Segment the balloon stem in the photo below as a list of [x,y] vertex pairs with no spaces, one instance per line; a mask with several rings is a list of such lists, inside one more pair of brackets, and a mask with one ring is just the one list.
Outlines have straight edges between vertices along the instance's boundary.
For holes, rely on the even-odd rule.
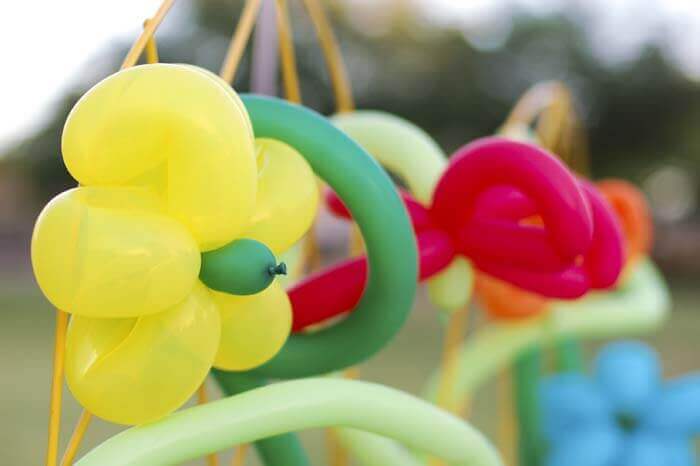
[[53,366],[53,375],[52,379],[49,415],[48,439],[46,463],[47,466],[56,466],[58,457],[58,447],[62,401],[64,362],[65,344],[68,314],[58,309],[56,315],[55,340]]
[[125,69],[134,66],[145,49],[146,48],[150,38],[154,35],[156,30],[174,4],[175,0],[163,0],[159,8],[154,16],[148,20],[141,34],[132,46],[124,60],[121,66],[121,69]]
[[[465,336],[468,321],[469,305],[467,304],[462,308],[455,311],[451,314],[446,328],[446,332],[443,343],[442,357],[440,367],[440,377],[437,396],[437,405],[447,411],[457,415],[461,415],[461,408],[454,399],[454,393],[459,363],[458,358],[460,348]],[[428,466],[441,466],[446,463],[438,458],[433,457],[428,460]]]
[[83,410],[70,439],[61,462],[61,466],[71,466],[74,460],[92,417],[91,413],[86,410]]
[[539,381],[542,364],[542,356],[540,347],[535,347],[524,352],[518,356],[514,364],[513,371],[515,382],[514,386],[516,401],[516,410],[518,421],[518,447],[520,460],[518,464],[537,466],[543,464],[543,440],[541,434],[541,423],[538,396]]
[[238,23],[233,35],[223,64],[219,76],[230,84],[233,84],[234,78],[240,61],[250,36],[258,14],[261,4],[261,0],[247,0],[245,4]]
[[497,409],[499,425],[498,428],[498,436],[499,450],[503,456],[504,464],[515,464],[515,460],[516,456],[514,452],[516,429],[514,418],[512,394],[512,379],[510,370],[507,368],[499,374],[497,381],[497,396],[498,400]]
[[[197,393],[197,401],[200,406],[208,402],[208,398],[206,388],[206,378],[200,386]],[[218,457],[215,453],[207,456],[207,466],[218,466],[219,464]]]
[[234,455],[231,462],[231,466],[243,466],[247,457],[248,451],[250,447],[250,444],[240,444],[235,450]]

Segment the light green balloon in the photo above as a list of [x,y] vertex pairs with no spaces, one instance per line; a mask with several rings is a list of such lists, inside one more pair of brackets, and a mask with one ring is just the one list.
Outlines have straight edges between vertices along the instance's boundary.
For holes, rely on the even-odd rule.
[[[338,114],[331,118],[332,122],[350,136],[384,167],[401,178],[412,195],[425,206],[431,205],[433,191],[447,165],[447,157],[437,143],[423,130],[409,121],[385,112],[364,110]],[[428,281],[429,296],[434,305],[439,309],[451,313],[467,305],[471,297],[473,281],[473,272],[470,264],[462,258],[457,258],[444,270]]]
[[[671,304],[669,292],[661,275],[649,259],[639,261],[626,282],[614,292],[592,293],[585,298],[574,302],[558,302],[553,305],[549,314],[518,323],[492,323],[484,326],[462,346],[459,353],[454,388],[448,402],[456,406],[462,400],[470,398],[476,390],[514,360],[519,354],[535,346],[550,343],[559,338],[573,337],[587,339],[645,334],[659,328],[668,316]],[[380,466],[382,460],[386,460],[385,464],[400,466],[415,466],[419,460],[417,456],[410,456],[408,451],[391,439],[361,432],[350,432],[346,429],[336,429],[340,442],[365,466]],[[434,400],[441,375],[438,370],[432,376],[425,391],[427,399]]]
[[409,121],[385,112],[364,110],[339,114],[332,117],[331,121],[357,142],[384,167],[400,177],[406,184],[410,192],[424,205],[430,204],[434,187],[442,174],[447,163],[447,157],[435,141],[424,131]]
[[347,428],[337,428],[333,430],[339,442],[344,448],[352,453],[354,458],[363,466],[420,466],[424,464],[408,450],[400,444],[386,437],[360,430]]
[[[458,405],[460,401],[470,397],[481,386],[514,360],[522,352],[538,345],[545,345],[560,338],[573,337],[579,339],[590,339],[642,334],[650,332],[660,327],[668,316],[671,304],[669,292],[661,275],[649,259],[639,260],[625,283],[612,291],[591,293],[582,299],[574,301],[558,301],[552,304],[549,312],[526,321],[510,322],[494,322],[484,325],[462,347],[459,352],[454,388],[448,403]],[[441,375],[438,370],[431,378],[426,391],[428,399],[435,399],[436,389]]]
[[472,466],[502,466],[497,452],[482,434],[468,424],[424,401],[397,390],[366,382],[334,379],[311,378],[274,384],[175,413],[158,422],[131,428],[109,439],[83,457],[75,466],[162,466],[176,464],[229,448],[235,445],[294,431],[316,428],[342,425],[392,438],[408,446],[442,458],[453,465]]

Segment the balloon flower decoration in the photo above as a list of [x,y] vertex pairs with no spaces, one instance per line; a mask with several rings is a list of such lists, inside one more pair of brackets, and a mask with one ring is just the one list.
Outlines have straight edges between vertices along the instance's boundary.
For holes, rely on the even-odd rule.
[[[129,68],[103,80],[81,98],[68,117],[63,138],[63,161],[80,186],[56,196],[39,215],[32,240],[32,260],[37,281],[50,302],[72,314],[65,344],[66,378],[71,391],[88,412],[117,423],[141,424],[103,443],[78,461],[80,466],[166,465],[184,461],[246,441],[261,440],[260,451],[276,464],[307,464],[299,446],[280,433],[339,424],[374,431],[455,462],[499,466],[498,455],[477,431],[426,403],[387,388],[354,381],[305,380],[252,389],[264,384],[263,377],[289,378],[320,374],[355,364],[376,353],[399,329],[407,316],[416,287],[417,261],[409,220],[389,178],[355,142],[315,112],[271,98],[245,96],[240,100],[226,84],[211,74],[191,66],[154,64]],[[285,269],[274,257],[296,242],[312,222],[318,194],[314,172],[337,191],[357,217],[367,244],[371,274],[365,297],[350,319],[310,335],[290,335],[290,300],[274,279]],[[170,415],[200,386],[212,366],[225,392],[252,391]],[[420,419],[431,419],[431,431],[421,427]]]
[[[621,230],[624,249],[626,274],[619,279],[624,281],[637,265],[639,260],[649,253],[652,239],[650,215],[643,194],[631,184],[623,180],[609,179],[595,183],[596,188],[613,211]],[[501,280],[496,279],[485,274],[477,274],[476,289],[478,297],[487,310],[498,316],[526,317],[539,314],[545,310],[551,301],[543,296],[511,285]]]
[[[451,367],[446,366],[430,380],[425,394],[447,408],[458,411],[464,397],[470,398],[477,387],[530,348],[562,338],[604,336],[645,331],[658,327],[668,310],[668,295],[658,274],[646,258],[651,240],[651,226],[647,208],[641,193],[627,182],[608,180],[595,184],[569,175],[575,190],[582,193],[590,213],[594,246],[569,265],[584,285],[578,293],[587,293],[586,299],[571,300],[577,293],[565,294],[560,282],[553,292],[542,288],[543,279],[529,282],[516,274],[504,274],[495,266],[522,266],[526,275],[534,270],[548,279],[571,276],[561,272],[567,268],[541,262],[543,257],[552,257],[551,248],[530,257],[503,254],[520,238],[505,236],[521,228],[532,233],[551,232],[543,215],[539,214],[536,204],[514,186],[504,183],[505,175],[479,195],[471,217],[457,215],[470,209],[456,202],[441,210],[449,220],[468,219],[451,234],[440,231],[440,220],[435,217],[437,192],[454,174],[454,167],[484,148],[527,148],[532,153],[550,155],[532,144],[498,138],[486,138],[469,145],[457,152],[448,165],[436,142],[414,125],[387,113],[371,111],[357,111],[334,116],[334,122],[354,137],[375,157],[404,182],[410,193],[401,192],[419,243],[421,279],[428,279],[431,300],[445,310],[454,310],[468,301],[470,283],[469,262],[477,267],[477,293],[493,321],[478,330],[471,340],[448,354]],[[364,278],[363,260],[359,257],[340,265],[332,273],[344,274],[341,281],[321,274],[308,279],[307,284],[337,289],[348,301],[336,302],[335,310],[351,307]],[[350,430],[338,429],[343,445],[361,458],[390,458],[398,465],[407,461],[395,446]],[[303,285],[290,291],[294,307],[294,330],[300,329],[329,317],[298,312],[305,309]],[[350,218],[337,196],[328,191],[326,200],[332,211],[343,218]],[[457,187],[453,192],[493,180],[488,175],[465,183],[454,183]],[[499,164],[499,151],[493,150],[485,159],[504,170],[509,168],[506,163]],[[466,235],[473,221],[488,235]],[[446,396],[441,401],[439,381],[448,380]],[[489,247],[488,240],[501,233],[499,247]],[[564,358],[578,358],[574,353],[559,355]],[[524,155],[519,161],[525,164],[530,160]],[[511,177],[520,182],[524,175]],[[369,459],[362,464],[375,464]]]
[[658,358],[655,352],[646,345],[635,342],[617,342],[604,347],[598,356],[593,375],[589,377],[580,373],[562,373],[544,380],[541,391],[544,433],[549,449],[546,462],[547,466],[653,466],[662,465],[693,466],[696,462],[691,439],[700,433],[700,376],[694,373],[669,382],[662,382]]
[[[648,236],[633,235],[645,221],[628,186],[616,182],[598,187],[573,175],[554,155],[534,144],[501,137],[481,138],[457,150],[449,161],[427,134],[395,117],[375,112],[354,112],[341,69],[330,70],[342,114],[330,120],[304,107],[273,98],[237,94],[230,86],[261,2],[247,0],[219,78],[194,66],[158,64],[153,34],[174,1],[165,0],[125,59],[123,70],[101,81],[81,98],[67,117],[62,140],[62,159],[79,186],[56,196],[41,212],[32,236],[32,263],[37,282],[48,300],[59,309],[47,465],[56,466],[63,368],[68,387],[87,412],[116,423],[135,425],[88,452],[76,466],[154,466],[179,463],[253,441],[267,465],[308,466],[308,458],[292,431],[323,427],[351,427],[361,458],[373,464],[418,465],[419,459],[392,446],[394,441],[458,465],[501,466],[499,454],[472,426],[427,402],[379,385],[319,376],[360,364],[380,350],[397,334],[410,312],[418,281],[427,279],[433,301],[449,312],[468,305],[472,283],[472,264],[485,278],[556,303],[572,303],[592,290],[607,290],[618,282],[625,255],[637,257],[648,245]],[[329,186],[325,199],[333,214],[355,221],[367,252],[303,279],[287,292],[276,278],[287,270],[277,258],[295,246],[311,226],[319,203],[317,177]],[[458,360],[454,396],[466,387],[464,374],[489,375],[480,360],[501,362],[545,334],[502,327],[506,336],[480,353],[476,364],[468,355]],[[695,423],[674,407],[698,397],[692,389],[664,390],[659,400],[677,415],[669,424],[631,410],[641,435],[671,432],[672,453],[681,459],[677,444]],[[286,89],[289,99],[300,102],[285,2],[276,2]],[[627,278],[638,300],[664,307],[653,285],[653,272],[640,265]],[[193,395],[211,372],[227,398],[173,413]],[[340,63],[323,11],[315,0],[303,0],[332,63]],[[399,191],[369,153],[406,182],[407,191]],[[72,441],[62,464],[69,466],[79,444]],[[133,67],[145,48],[151,64]],[[601,190],[624,219],[621,226]],[[524,314],[498,311],[499,317],[510,319]],[[642,289],[659,299],[646,300]]]
[[[416,234],[420,252],[420,279],[428,279],[448,267],[457,255],[468,257],[479,270],[541,295],[569,299],[580,297],[590,289],[606,289],[614,284],[622,268],[623,254],[620,227],[608,204],[591,184],[574,178],[555,157],[531,144],[496,137],[478,140],[457,151],[437,184],[429,206],[425,207],[404,191],[402,195]],[[294,308],[294,331],[352,309],[360,298],[366,278],[365,258],[354,258],[321,275],[310,278],[290,292]],[[349,219],[349,214],[338,197],[331,193],[326,197],[331,210],[338,215]],[[311,305],[322,299],[323,306]]]
[[212,366],[228,370],[246,370],[263,364],[277,354],[289,335],[291,319],[289,298],[273,277],[284,272],[284,264],[277,264],[274,256],[292,245],[308,228],[314,216],[318,197],[312,170],[301,155],[283,142],[267,139],[254,140],[248,114],[235,92],[216,77],[191,66],[156,64],[127,69],[100,82],[75,105],[66,122],[62,144],[64,163],[80,186],[58,195],[39,214],[32,240],[32,260],[37,281],[51,303],[73,315],[67,335],[66,378],[73,394],[90,412],[116,423],[138,424],[158,419],[179,407],[198,389]]

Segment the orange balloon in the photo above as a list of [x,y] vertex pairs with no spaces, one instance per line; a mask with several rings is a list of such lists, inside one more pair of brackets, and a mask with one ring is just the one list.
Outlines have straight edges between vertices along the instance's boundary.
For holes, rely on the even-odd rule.
[[625,246],[629,265],[642,255],[648,253],[652,245],[653,226],[649,209],[643,193],[631,183],[618,179],[607,179],[597,183],[598,188],[611,205],[619,218],[625,240]]
[[548,303],[548,299],[538,294],[526,291],[507,282],[483,273],[476,273],[475,290],[478,298],[490,317],[497,320],[518,319],[534,316],[544,311]]

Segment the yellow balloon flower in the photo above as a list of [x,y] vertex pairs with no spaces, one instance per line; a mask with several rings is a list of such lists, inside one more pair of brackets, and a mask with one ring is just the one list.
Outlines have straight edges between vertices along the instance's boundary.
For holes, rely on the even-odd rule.
[[[63,161],[80,186],[57,195],[40,213],[32,236],[32,263],[38,284],[51,304],[72,314],[66,342],[66,378],[73,395],[90,413],[120,424],[140,424],[158,419],[181,406],[196,391],[212,366],[230,370],[246,370],[265,363],[279,351],[291,329],[291,304],[282,287],[272,279],[281,271],[270,251],[279,254],[294,244],[311,225],[319,201],[314,174],[302,156],[286,144],[271,139],[254,140],[250,119],[237,94],[215,75],[192,66],[157,64],[134,67],[110,76],[88,91],[73,108],[66,122],[62,142]],[[240,281],[219,289],[217,278]],[[229,288],[244,291],[235,296]],[[233,269],[220,271],[222,264]]]

